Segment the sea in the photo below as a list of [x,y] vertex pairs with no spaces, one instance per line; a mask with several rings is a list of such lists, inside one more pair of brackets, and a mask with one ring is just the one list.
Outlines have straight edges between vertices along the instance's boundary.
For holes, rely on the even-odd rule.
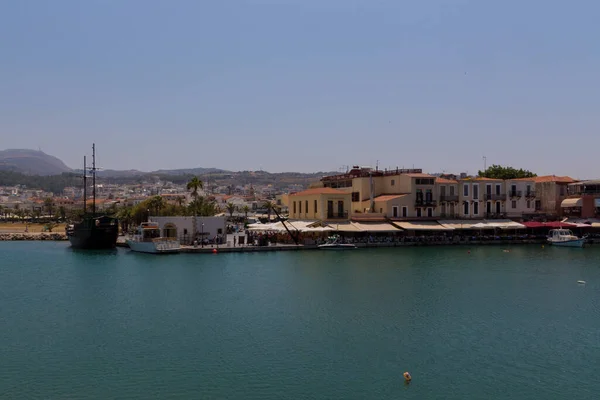
[[[600,248],[571,249],[540,246],[425,247],[323,251],[154,255],[137,254],[121,248],[113,251],[76,251],[65,242],[0,242],[0,399],[504,399],[594,399],[600,391],[597,367],[600,356]],[[413,376],[410,385],[404,382],[405,370]]]

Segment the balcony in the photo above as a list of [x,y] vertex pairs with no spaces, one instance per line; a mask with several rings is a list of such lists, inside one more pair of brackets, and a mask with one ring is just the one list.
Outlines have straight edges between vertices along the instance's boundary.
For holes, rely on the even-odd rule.
[[416,201],[415,199],[415,207],[435,207],[437,206],[437,202],[434,200],[421,199],[417,199]]
[[327,219],[348,219],[348,212],[333,212],[329,210],[327,212]]
[[485,194],[485,200],[488,201],[506,201],[506,194]]
[[509,197],[512,199],[517,198],[521,198],[522,196],[522,191],[514,190],[513,192],[512,189],[509,193]]
[[536,195],[535,191],[530,191],[526,192],[525,196],[527,199],[531,199],[536,197]]
[[440,195],[440,202],[458,202],[459,200],[459,196],[457,195]]

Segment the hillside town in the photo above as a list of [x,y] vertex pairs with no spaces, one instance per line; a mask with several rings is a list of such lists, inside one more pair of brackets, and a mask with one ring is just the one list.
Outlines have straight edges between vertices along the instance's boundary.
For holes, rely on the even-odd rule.
[[[600,214],[600,181],[580,181],[567,176],[534,176],[529,178],[497,179],[476,176],[441,174],[426,174],[420,169],[384,169],[355,166],[342,173],[323,177],[309,186],[292,185],[282,190],[276,190],[271,185],[255,186],[251,184],[233,187],[219,187],[203,185],[201,179],[194,192],[189,185],[162,181],[120,185],[116,184],[98,183],[95,188],[96,211],[116,214],[120,209],[136,206],[157,196],[165,204],[184,206],[192,203],[197,195],[213,205],[211,214],[263,218],[269,213],[269,204],[276,207],[280,215],[285,215],[291,220],[334,222],[371,222],[398,221],[400,227],[414,229],[429,229],[436,220],[475,220],[549,221],[567,218],[576,219],[592,219]],[[34,220],[38,218],[55,218],[65,219],[83,209],[83,187],[66,187],[61,195],[16,185],[9,187],[0,187],[0,216],[4,219]],[[90,207],[92,188],[88,188],[87,203]],[[160,209],[147,212],[160,215]]]

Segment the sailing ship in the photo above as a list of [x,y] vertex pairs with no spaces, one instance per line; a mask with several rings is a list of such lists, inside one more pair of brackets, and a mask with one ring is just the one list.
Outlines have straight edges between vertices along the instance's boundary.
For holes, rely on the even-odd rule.
[[96,212],[96,175],[95,152],[95,144],[92,145],[92,167],[90,168],[92,180],[92,208],[91,212],[87,213],[87,172],[86,159],[84,155],[83,184],[84,189],[83,198],[83,215],[80,221],[68,226],[66,232],[72,248],[81,249],[110,249],[116,246],[118,235],[118,219],[108,216]]

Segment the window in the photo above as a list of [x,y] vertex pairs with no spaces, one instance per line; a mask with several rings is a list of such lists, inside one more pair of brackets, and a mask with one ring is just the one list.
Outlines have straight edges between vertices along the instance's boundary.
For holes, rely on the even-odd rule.
[[531,185],[527,185],[526,187],[526,191],[527,195],[530,195],[531,191]]
[[359,192],[352,192],[352,200],[350,201],[354,202],[358,202],[360,201]]
[[478,198],[478,189],[479,185],[477,184],[473,184],[473,199],[477,200]]
[[302,202],[300,201],[298,202],[299,206],[299,214],[302,214]]
[[473,205],[473,215],[479,215],[479,211],[478,208],[479,204],[478,202],[474,202]]
[[565,190],[564,186],[561,185],[560,188],[560,196],[564,196],[565,194]]
[[517,208],[517,204],[516,200],[512,200],[511,205],[512,208],[515,209]]
[[391,181],[391,186],[394,186],[395,185],[395,181],[393,178]]
[[406,218],[408,213],[407,211],[408,211],[407,207],[405,206],[403,206],[402,209],[402,217]]
[[464,209],[463,210],[463,214],[465,215],[469,215],[469,203],[465,201],[463,204]]
[[296,201],[294,201],[293,204],[293,212],[295,215],[296,211]]
[[380,212],[382,215],[383,211],[383,208],[380,208]]
[[531,201],[529,200],[527,200],[526,208],[527,206],[527,208],[531,208]]
[[511,193],[516,193],[517,191],[517,187],[514,183],[512,186],[511,184]]
[[450,191],[450,196],[454,196],[455,194],[455,186],[453,185],[449,187]]
[[316,214],[318,212],[317,203],[318,203],[317,200],[314,200],[314,213]]
[[427,215],[428,217],[432,217],[433,215],[433,209],[431,208],[427,208]]
[[425,198],[425,199],[427,203],[431,203],[433,200],[432,190],[430,189],[426,189]]
[[421,208],[417,208],[416,211],[416,215],[417,217],[421,217],[422,215],[422,210]]
[[501,193],[501,186],[500,184],[496,184],[496,190],[495,194],[498,195],[502,194]]
[[433,178],[417,178],[416,181],[416,185],[433,185],[435,179]]
[[398,206],[393,206],[392,209],[392,216],[393,218],[397,218],[398,216]]
[[308,200],[306,200],[305,203],[305,213],[308,213]]
[[463,195],[464,197],[468,197],[469,195],[469,189],[468,184],[464,184],[463,187]]

